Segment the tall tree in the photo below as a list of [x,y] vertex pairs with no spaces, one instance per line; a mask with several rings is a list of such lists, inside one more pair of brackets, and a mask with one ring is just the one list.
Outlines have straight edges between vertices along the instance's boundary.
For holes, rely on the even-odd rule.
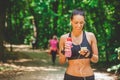
[[4,33],[5,25],[6,15],[6,11],[9,4],[9,0],[5,1],[7,0],[1,0],[0,3],[0,60],[2,60],[2,57],[4,53],[4,49],[5,49],[3,44],[4,38]]

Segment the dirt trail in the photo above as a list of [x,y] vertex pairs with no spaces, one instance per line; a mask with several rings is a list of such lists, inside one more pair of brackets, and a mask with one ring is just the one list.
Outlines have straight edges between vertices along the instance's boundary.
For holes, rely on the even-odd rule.
[[[28,57],[29,55],[29,59],[22,59],[18,60],[13,63],[9,64],[4,64],[2,65],[10,66],[14,68],[16,68],[12,71],[8,71],[1,73],[0,74],[0,80],[63,80],[64,74],[66,67],[66,65],[62,66],[58,63],[58,59],[57,57],[56,64],[57,65],[52,65],[51,60],[51,56],[47,54],[47,53],[43,51],[43,52],[40,50],[34,50],[34,51],[28,48],[29,49],[27,49],[23,47],[21,48],[16,48],[15,51],[17,51],[22,54],[24,53],[24,55]],[[115,75],[112,75],[108,73],[97,71],[95,69],[95,80],[117,80]]]
[[[63,80],[65,69],[65,67],[57,66],[58,65],[54,66],[50,65],[52,66],[36,67],[24,66],[18,67],[20,68],[19,71],[17,71],[5,73],[5,75],[0,78],[0,80]],[[108,73],[99,72],[95,72],[95,77],[96,79],[94,80],[117,80],[115,75],[111,75]],[[32,62],[31,63],[32,65]]]

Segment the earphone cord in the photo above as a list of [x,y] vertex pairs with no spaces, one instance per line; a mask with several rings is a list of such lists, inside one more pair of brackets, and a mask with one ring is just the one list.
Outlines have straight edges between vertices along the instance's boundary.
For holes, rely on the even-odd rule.
[[[80,70],[80,74],[83,74],[82,71],[84,67],[84,65]],[[77,59],[79,59],[81,57],[80,53]],[[83,77],[84,80],[87,80],[85,79],[87,78]],[[81,43],[80,45],[80,50],[81,48]],[[81,64],[82,64],[82,63],[81,62]]]

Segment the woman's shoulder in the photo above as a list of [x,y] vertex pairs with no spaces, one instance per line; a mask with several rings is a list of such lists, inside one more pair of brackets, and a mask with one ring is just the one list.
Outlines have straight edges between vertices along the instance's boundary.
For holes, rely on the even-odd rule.
[[89,32],[85,31],[86,35],[89,36],[95,36],[93,32]]
[[87,38],[91,40],[91,41],[96,40],[95,34],[92,32],[86,32],[86,34]]

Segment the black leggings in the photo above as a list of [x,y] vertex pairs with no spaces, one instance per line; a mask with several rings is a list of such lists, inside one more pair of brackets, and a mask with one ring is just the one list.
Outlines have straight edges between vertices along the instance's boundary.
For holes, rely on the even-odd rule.
[[52,59],[53,64],[55,64],[56,57],[57,51],[52,51],[54,50],[51,51]]
[[65,72],[64,79],[65,80],[95,80],[94,75],[93,76],[81,77],[73,76],[66,73]]

